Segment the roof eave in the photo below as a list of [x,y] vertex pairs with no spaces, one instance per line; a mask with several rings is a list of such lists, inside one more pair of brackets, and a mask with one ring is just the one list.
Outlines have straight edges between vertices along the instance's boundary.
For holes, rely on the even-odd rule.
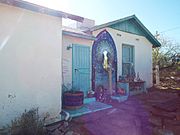
[[86,39],[91,40],[96,40],[96,37],[95,37],[91,35],[86,35],[77,33],[64,30],[62,32],[63,35],[66,35],[74,37]]
[[132,15],[121,19],[110,22],[100,25],[94,27],[90,29],[91,32],[102,28],[109,27],[111,25],[115,24],[119,22],[125,21],[131,19],[135,19],[137,22],[141,27],[147,34],[148,35],[150,36],[145,38],[149,38],[148,39],[153,45],[153,47],[159,47],[162,45],[160,43],[151,33],[140,21],[135,15]]
[[95,26],[90,29],[90,31],[94,31],[102,28],[107,27],[109,26],[117,23],[120,22],[127,20],[128,20],[134,17],[136,15],[132,15],[127,17],[126,17],[113,21],[99,25]]
[[[150,37],[149,41],[151,38],[152,41],[151,42],[153,45],[153,47],[160,47],[161,45],[161,44],[151,33],[141,22],[134,14],[134,18],[143,29],[149,36]],[[148,38],[147,36],[146,38]]]
[[1,0],[0,3],[6,4],[8,5],[17,7],[32,11],[40,13],[49,15],[57,17],[69,18],[69,19],[81,22],[83,22],[84,18],[76,15],[71,14],[56,10],[52,9],[42,6],[36,4],[21,0]]

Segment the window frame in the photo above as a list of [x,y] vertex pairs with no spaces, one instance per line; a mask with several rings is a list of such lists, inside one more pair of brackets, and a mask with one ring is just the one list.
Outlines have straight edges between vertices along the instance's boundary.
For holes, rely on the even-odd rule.
[[[123,68],[123,64],[133,64],[135,70],[135,49],[134,45],[124,44],[122,44],[122,76],[128,76],[126,75],[125,75],[123,71],[124,71]],[[125,47],[130,48],[130,52],[129,61],[125,61],[124,63],[124,61],[123,58],[124,60],[123,53],[124,55],[123,51],[124,53],[123,48]],[[131,76],[132,73],[131,68],[130,70],[131,75],[130,73]],[[132,58],[131,59],[131,57],[132,57]],[[131,63],[131,61],[132,61],[132,62]]]

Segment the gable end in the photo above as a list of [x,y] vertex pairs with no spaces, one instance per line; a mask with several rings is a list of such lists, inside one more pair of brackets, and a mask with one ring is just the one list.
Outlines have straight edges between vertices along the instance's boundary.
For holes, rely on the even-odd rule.
[[140,29],[134,20],[135,19],[130,19],[132,20],[129,20],[122,22],[114,24],[109,26],[111,28],[125,32],[126,32],[142,36],[145,36],[144,32]]
[[130,16],[117,20],[110,22],[100,25],[96,26],[90,29],[92,30],[89,31],[93,31],[103,28],[108,27],[118,30],[134,34],[146,37],[151,43],[153,46],[154,47],[160,47],[161,45],[160,43],[151,33],[141,22],[135,15],[131,15],[133,16]]

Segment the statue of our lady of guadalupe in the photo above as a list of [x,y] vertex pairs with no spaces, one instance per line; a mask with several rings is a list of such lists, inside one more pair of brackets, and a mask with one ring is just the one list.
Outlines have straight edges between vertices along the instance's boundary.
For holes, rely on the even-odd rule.
[[107,72],[108,70],[108,66],[109,68],[108,61],[108,55],[107,57],[108,52],[106,51],[104,51],[103,54],[103,58],[104,58],[103,63],[103,67]]
[[112,96],[112,74],[111,63],[109,63],[109,61],[107,60],[109,60],[107,55],[108,53],[109,52],[105,51],[103,53],[104,60],[103,61],[103,68],[106,69],[104,70],[108,72],[109,84],[109,91]]

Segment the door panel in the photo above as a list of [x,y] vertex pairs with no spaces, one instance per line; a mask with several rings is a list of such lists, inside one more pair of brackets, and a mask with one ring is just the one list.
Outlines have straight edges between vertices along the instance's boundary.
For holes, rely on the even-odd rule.
[[90,47],[81,45],[74,44],[73,47],[72,51],[73,51],[72,59],[73,63],[72,67],[73,79],[73,89],[80,90],[84,92],[85,96],[86,96],[88,91],[90,88]]

